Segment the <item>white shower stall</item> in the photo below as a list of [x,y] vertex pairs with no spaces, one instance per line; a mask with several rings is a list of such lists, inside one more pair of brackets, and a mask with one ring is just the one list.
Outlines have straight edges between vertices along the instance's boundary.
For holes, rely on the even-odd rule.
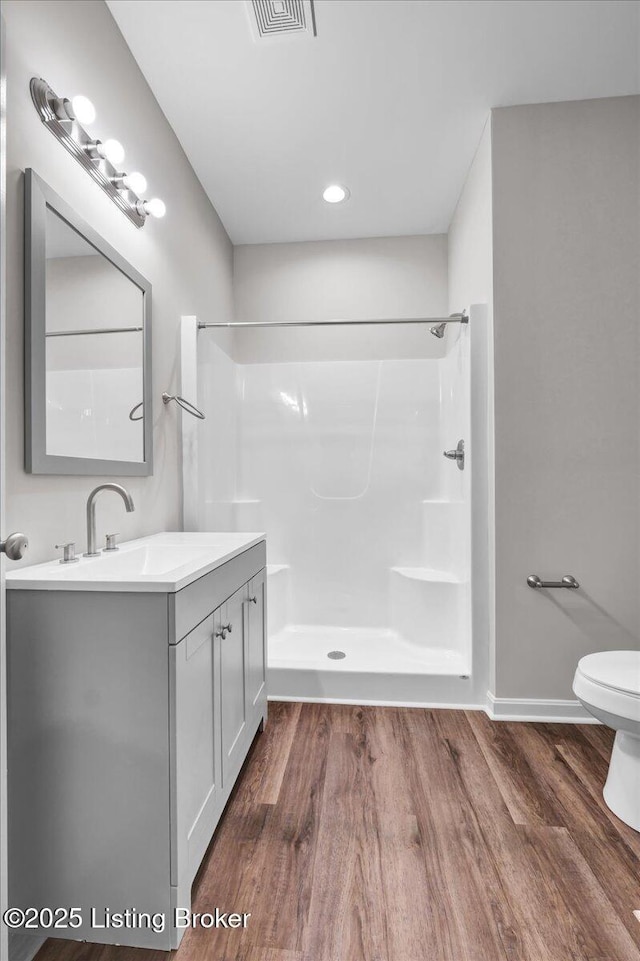
[[[471,551],[470,340],[468,324],[448,324],[443,339],[430,336],[430,322],[317,326],[258,327],[196,330],[195,318],[183,321],[183,393],[207,415],[203,422],[182,414],[186,526],[201,530],[266,532],[268,553],[269,688],[271,696],[387,703],[428,703],[446,678],[464,683],[472,672],[471,615]],[[465,470],[442,454],[466,441]]]

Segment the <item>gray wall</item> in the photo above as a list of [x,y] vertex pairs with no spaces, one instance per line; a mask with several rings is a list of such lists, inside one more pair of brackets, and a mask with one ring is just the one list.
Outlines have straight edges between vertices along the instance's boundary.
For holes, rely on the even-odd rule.
[[[492,113],[496,464],[496,695],[511,698],[571,698],[571,678],[579,657],[596,650],[638,647],[639,520],[638,325],[640,97],[503,108]],[[582,591],[533,592],[525,584],[529,572],[555,578],[569,572],[581,581]]]
[[385,318],[397,316],[425,316],[447,313],[447,248],[445,235],[420,236],[237,246],[234,251],[234,283],[237,320],[276,320]]
[[491,304],[493,296],[493,262],[491,164],[492,160],[491,123],[488,119],[448,230],[448,286],[449,312],[459,311],[472,304]]
[[[447,315],[447,247],[445,235],[417,236],[239,246],[234,248],[234,286],[236,318],[240,321],[292,321],[345,319],[381,319]],[[234,358],[241,363],[307,360],[387,359],[398,357],[436,357],[445,355],[445,342],[426,335],[422,325],[384,326],[371,327],[305,328],[238,331],[234,333]]]
[[[50,0],[43,2],[8,0],[2,4],[7,30],[8,105],[7,244],[7,530],[24,529],[31,541],[28,564],[54,556],[53,544],[73,539],[85,547],[84,507],[87,494],[102,478],[40,477],[23,473],[23,424],[22,171],[29,165],[153,284],[153,369],[155,472],[153,477],[124,479],[136,502],[136,513],[126,515],[118,498],[105,497],[98,510],[99,529],[121,530],[123,538],[179,526],[179,475],[178,425],[175,407],[164,408],[159,398],[162,391],[176,386],[178,324],[181,313],[221,319],[232,318],[232,247],[224,229],[102,0]],[[137,231],[40,122],[30,97],[29,82],[33,75],[43,76],[60,95],[86,94],[95,104],[98,116],[93,128],[101,139],[116,137],[126,146],[125,170],[143,170],[149,182],[149,196],[160,195],[167,203],[167,215]]]

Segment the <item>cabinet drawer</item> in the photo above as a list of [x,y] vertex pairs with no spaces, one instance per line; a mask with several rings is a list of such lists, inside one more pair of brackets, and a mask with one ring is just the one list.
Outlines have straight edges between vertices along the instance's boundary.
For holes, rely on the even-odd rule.
[[239,584],[244,584],[266,566],[266,542],[263,541],[195,581],[180,591],[169,595],[169,644],[176,644],[206,617],[227,600],[237,589]]

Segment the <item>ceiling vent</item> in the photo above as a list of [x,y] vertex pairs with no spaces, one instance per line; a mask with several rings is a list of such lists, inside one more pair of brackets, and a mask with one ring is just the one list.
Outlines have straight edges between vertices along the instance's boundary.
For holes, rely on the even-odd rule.
[[313,0],[248,0],[247,6],[254,35],[256,39],[278,38],[283,36],[316,37],[316,29],[314,5]]

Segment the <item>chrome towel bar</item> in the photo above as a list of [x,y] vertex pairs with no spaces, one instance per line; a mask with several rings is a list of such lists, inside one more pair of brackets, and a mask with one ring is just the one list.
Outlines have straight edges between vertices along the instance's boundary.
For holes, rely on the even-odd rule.
[[537,574],[532,574],[527,577],[527,583],[529,587],[533,589],[552,588],[578,589],[580,585],[572,575],[564,575],[560,581],[543,581]]

